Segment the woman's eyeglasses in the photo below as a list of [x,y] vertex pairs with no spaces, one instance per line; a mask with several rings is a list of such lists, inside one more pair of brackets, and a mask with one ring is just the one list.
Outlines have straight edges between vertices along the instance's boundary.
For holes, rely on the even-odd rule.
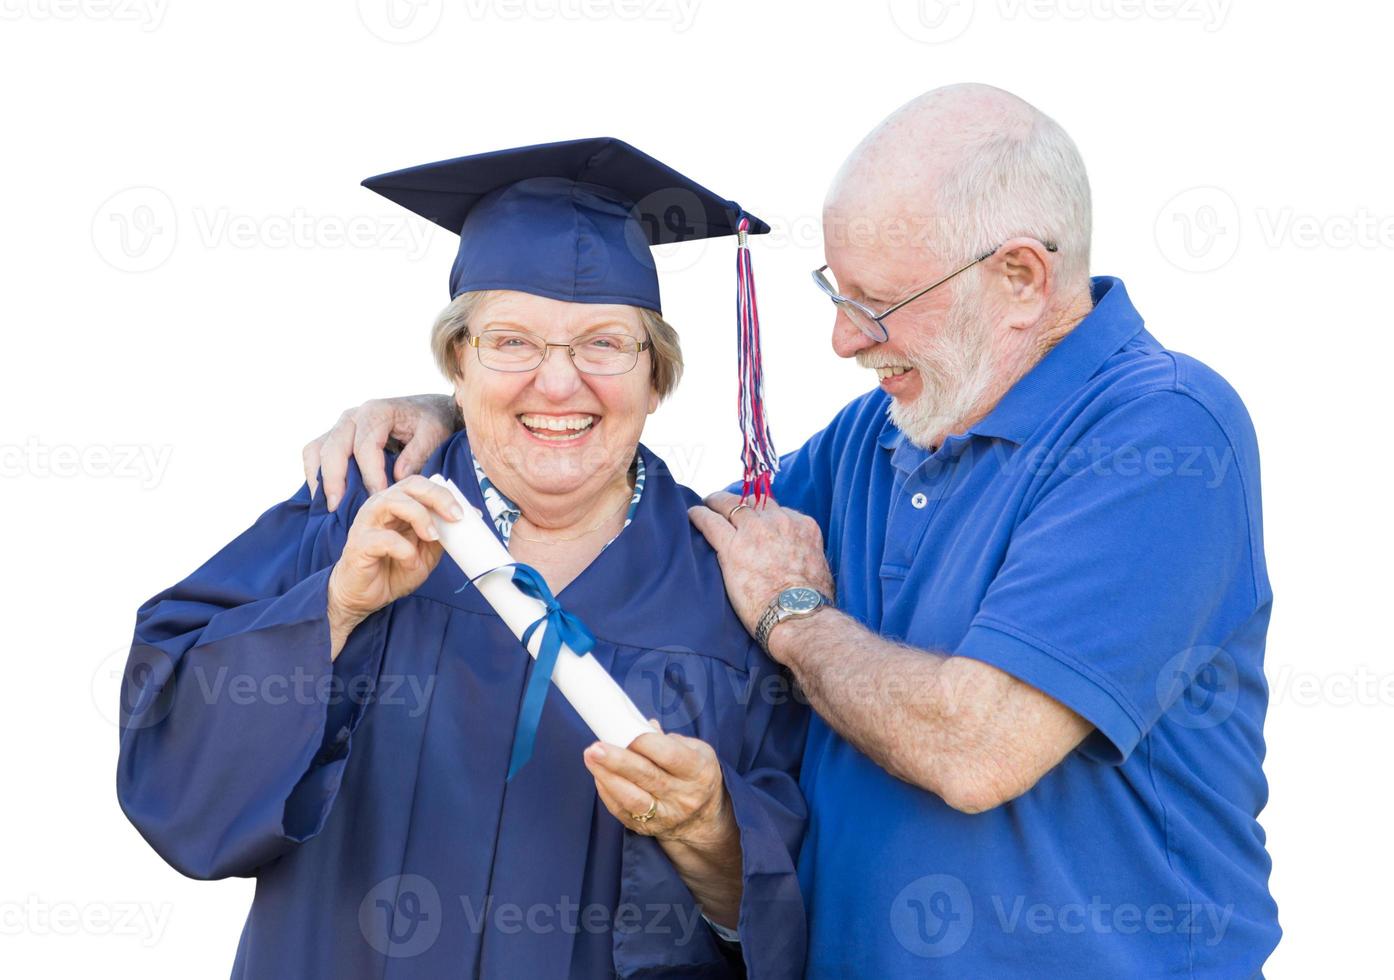
[[491,370],[513,373],[521,373],[536,369],[543,363],[550,349],[559,348],[567,351],[578,371],[590,375],[605,376],[623,374],[634,368],[640,352],[650,348],[651,342],[647,340],[640,341],[624,333],[590,333],[577,337],[566,343],[550,343],[534,334],[519,330],[491,329],[466,337],[466,343],[475,349],[480,363]]

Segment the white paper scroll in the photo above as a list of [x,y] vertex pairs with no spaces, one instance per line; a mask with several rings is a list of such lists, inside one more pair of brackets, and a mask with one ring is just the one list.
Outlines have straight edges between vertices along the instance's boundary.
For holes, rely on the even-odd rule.
[[[463,518],[453,523],[432,515],[443,547],[519,640],[528,628],[546,613],[544,603],[521,592],[511,580],[512,568],[503,569],[493,574],[483,574],[515,561],[486,524],[487,517],[466,500],[453,482],[436,473],[429,479],[447,488],[465,513]],[[598,738],[606,743],[626,747],[641,734],[655,731],[622,688],[590,654],[578,655],[563,643],[551,679],[554,684]],[[543,626],[536,628],[526,649],[535,659],[541,644]]]

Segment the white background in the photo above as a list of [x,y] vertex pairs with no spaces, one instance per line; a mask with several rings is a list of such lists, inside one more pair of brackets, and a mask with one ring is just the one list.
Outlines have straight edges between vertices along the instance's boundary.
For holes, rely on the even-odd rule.
[[[966,79],[1010,88],[1058,119],[1077,139],[1094,180],[1094,272],[1122,276],[1153,333],[1220,370],[1244,396],[1261,438],[1268,559],[1277,600],[1268,644],[1270,804],[1264,814],[1285,938],[1268,966],[1271,977],[1387,975],[1391,716],[1388,478],[1389,289],[1394,240],[1386,47],[1394,18],[1376,5],[1187,0],[730,3],[719,0],[441,0],[215,4],[176,0],[0,0],[0,272],[5,662],[1,725],[6,795],[0,814],[0,971],[7,976],[226,976],[252,889],[250,881],[190,882],[164,866],[121,816],[114,797],[116,683],[138,604],[186,573],[299,483],[299,448],[347,406],[374,395],[445,389],[428,359],[426,330],[445,297],[455,238],[411,222],[357,183],[371,173],[486,149],[589,135],[619,135],[775,224],[755,248],[775,442],[790,450],[873,380],[829,351],[830,311],[807,277],[822,261],[817,209],[838,162],[877,120],[924,89]],[[665,310],[685,338],[688,380],[651,421],[645,438],[699,491],[735,475],[733,248],[722,240],[665,254]]]

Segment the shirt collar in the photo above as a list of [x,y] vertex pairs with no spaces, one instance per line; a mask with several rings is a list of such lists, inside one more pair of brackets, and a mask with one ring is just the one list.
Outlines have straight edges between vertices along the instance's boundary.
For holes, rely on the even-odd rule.
[[1104,362],[1143,329],[1143,320],[1132,304],[1120,279],[1113,277],[1094,277],[1091,281],[1093,310],[1009,390],[987,416],[967,431],[971,434],[1002,438],[1018,444],[1024,442],[1046,417],[1097,372]]
[[[1130,301],[1122,281],[1115,277],[1100,276],[1091,279],[1092,311],[1005,394],[991,412],[964,433],[947,437],[939,451],[956,454],[974,435],[1002,438],[1020,445],[1050,412],[1094,375],[1106,360],[1141,330],[1144,322]],[[934,453],[913,445],[887,417],[877,442],[881,447],[893,451],[892,461],[899,469],[910,470]]]

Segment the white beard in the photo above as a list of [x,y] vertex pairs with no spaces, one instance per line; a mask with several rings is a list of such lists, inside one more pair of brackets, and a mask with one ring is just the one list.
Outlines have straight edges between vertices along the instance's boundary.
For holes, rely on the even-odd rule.
[[[946,315],[944,326],[935,337],[903,345],[905,359],[918,372],[922,387],[919,395],[908,404],[893,398],[888,411],[892,422],[916,446],[931,450],[947,435],[953,433],[982,403],[994,380],[994,358],[990,336],[983,326],[978,305],[965,296],[955,300]],[[892,362],[887,357],[868,352],[858,355],[857,362],[866,368]]]

